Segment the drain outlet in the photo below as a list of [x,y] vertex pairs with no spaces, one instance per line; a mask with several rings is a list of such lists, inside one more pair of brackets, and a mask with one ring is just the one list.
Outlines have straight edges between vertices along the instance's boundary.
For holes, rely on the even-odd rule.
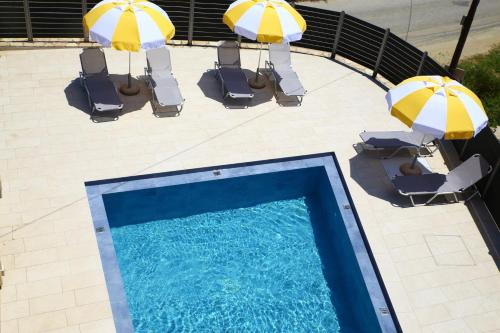
[[214,176],[220,176],[221,175],[221,171],[219,170],[214,170],[213,173]]
[[388,308],[379,308],[380,313],[383,315],[389,315],[389,313],[390,313]]
[[101,227],[94,228],[96,229],[94,230],[98,233],[101,233],[105,231],[105,228],[101,226]]

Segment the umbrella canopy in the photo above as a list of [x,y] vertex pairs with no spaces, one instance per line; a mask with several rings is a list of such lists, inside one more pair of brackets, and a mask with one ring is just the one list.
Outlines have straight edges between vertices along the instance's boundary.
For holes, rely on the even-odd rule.
[[223,17],[223,21],[232,30],[236,33],[249,39],[264,43],[283,43],[296,41],[301,39],[303,33],[306,29],[306,23],[302,16],[291,6],[285,0],[237,0],[230,5]]
[[391,114],[416,131],[432,135],[437,138],[452,139],[468,139],[477,135],[487,124],[488,119],[480,100],[473,92],[458,82],[447,77],[435,76],[417,76],[403,81],[387,93],[386,98]]
[[146,0],[105,0],[100,2],[90,11],[84,16],[83,21],[84,28],[89,34],[90,40],[95,41],[106,47],[110,47],[117,50],[134,51],[161,47],[175,35],[175,29],[166,12],[156,5]]

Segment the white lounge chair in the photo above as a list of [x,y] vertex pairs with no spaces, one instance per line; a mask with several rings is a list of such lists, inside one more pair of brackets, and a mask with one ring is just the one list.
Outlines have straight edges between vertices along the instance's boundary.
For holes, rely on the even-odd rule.
[[173,75],[169,50],[165,47],[155,49],[151,49],[146,52],[147,64],[147,68],[145,68],[145,74],[147,78],[147,83],[151,90],[153,98],[152,106],[154,114],[157,115],[158,107],[175,107],[178,116],[182,110],[185,99],[183,97],[180,91],[177,80]]
[[303,86],[297,74],[294,70],[291,63],[290,48],[290,44],[287,43],[283,44],[269,44],[269,60],[264,64],[273,77],[275,94],[278,104],[282,105],[279,99],[279,94],[280,92],[287,96],[292,96],[296,97],[300,106],[304,96],[307,92]]

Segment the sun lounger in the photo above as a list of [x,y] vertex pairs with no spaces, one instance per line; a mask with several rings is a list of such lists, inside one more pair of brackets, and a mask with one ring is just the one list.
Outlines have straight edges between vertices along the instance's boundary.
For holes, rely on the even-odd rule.
[[[467,189],[474,186],[481,179],[491,172],[492,168],[484,158],[480,154],[475,154],[454,169],[450,171],[447,175],[435,173],[416,176],[396,176],[392,181],[395,187],[402,196],[409,196],[412,206],[418,206],[430,204],[437,197],[443,195],[453,195],[455,202],[458,202],[457,193],[462,193]],[[420,195],[432,195],[424,204],[416,204],[413,197]],[[466,200],[479,193],[476,188],[474,192]]]
[[[416,150],[417,154],[421,157],[421,150],[426,150],[430,156],[437,150],[437,146],[434,143],[434,137],[427,135],[417,132],[393,131],[384,131],[366,132],[366,131],[359,134],[363,142],[363,149],[380,151],[383,150],[392,150],[394,151],[389,155],[383,158],[391,158],[403,149]],[[423,134],[425,139],[422,140]]]
[[97,112],[101,113],[108,112],[114,113],[114,118],[118,120],[118,114],[123,108],[123,104],[120,99],[114,85],[109,78],[104,52],[100,49],[96,48],[87,48],[82,51],[80,58],[82,70],[80,73],[80,81],[86,92],[91,109],[91,118],[94,122],[94,116]]
[[228,97],[235,99],[249,99],[253,98],[254,94],[248,83],[247,77],[241,69],[241,65],[239,48],[239,44],[234,41],[225,41],[220,43],[217,48],[218,60],[215,64],[216,73],[221,82],[221,89],[224,99]]
[[182,110],[185,99],[182,96],[176,78],[173,76],[169,50],[165,47],[155,49],[151,49],[146,52],[147,62],[147,68],[145,68],[145,73],[147,78],[147,82],[152,92],[153,100],[153,111],[156,116],[158,107],[175,107],[177,111],[177,116]]
[[277,101],[279,102],[278,92],[282,92],[284,95],[297,97],[300,106],[301,103],[306,91],[302,85],[298,76],[292,67],[290,52],[290,45],[287,43],[283,44],[269,44],[269,61],[266,61],[266,66],[273,77],[274,85],[274,90]]

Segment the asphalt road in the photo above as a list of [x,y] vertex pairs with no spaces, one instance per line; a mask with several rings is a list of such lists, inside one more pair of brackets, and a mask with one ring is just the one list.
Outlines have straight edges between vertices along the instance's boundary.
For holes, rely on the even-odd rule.
[[[460,21],[462,17],[467,14],[470,4],[470,0],[372,0],[368,1],[358,0],[327,0],[314,2],[304,2],[299,4],[339,11],[343,10],[350,14],[385,28],[390,28],[392,32],[407,40],[418,47],[426,49],[436,57],[445,62],[450,58],[461,30]],[[500,0],[481,0],[474,21],[464,55],[470,55],[475,53],[487,51],[493,44],[500,43]],[[411,11],[410,29],[407,37],[408,26],[410,15],[410,7]]]

